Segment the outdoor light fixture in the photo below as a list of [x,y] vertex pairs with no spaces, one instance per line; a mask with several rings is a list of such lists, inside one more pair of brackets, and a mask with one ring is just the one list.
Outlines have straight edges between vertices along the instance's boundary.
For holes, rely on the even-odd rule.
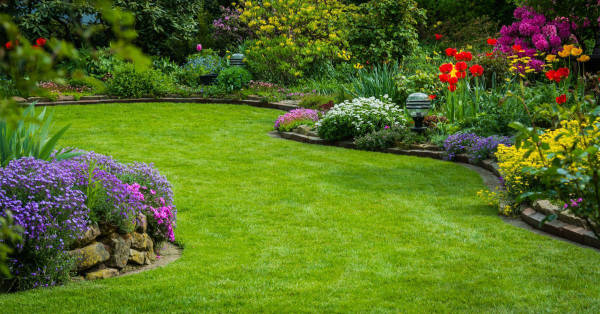
[[409,95],[406,101],[406,109],[407,111],[414,121],[414,126],[412,129],[413,131],[421,133],[427,128],[423,126],[423,121],[425,117],[429,111],[431,102],[429,96],[423,93],[414,93]]
[[231,55],[230,60],[230,62],[229,60],[231,66],[244,66],[244,58],[245,58],[244,54],[238,53]]

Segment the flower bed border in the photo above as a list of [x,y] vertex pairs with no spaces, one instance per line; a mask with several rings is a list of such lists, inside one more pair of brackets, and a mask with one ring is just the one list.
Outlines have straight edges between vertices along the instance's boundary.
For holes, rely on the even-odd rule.
[[32,97],[27,99],[19,99],[19,102],[25,106],[35,102],[35,106],[51,106],[74,105],[91,105],[98,104],[121,103],[193,103],[226,104],[247,105],[257,107],[275,109],[287,111],[299,108],[290,101],[270,102],[259,100],[242,100],[214,98],[190,97],[171,97],[153,98],[149,97],[145,98],[128,98],[122,99],[105,96],[82,96],[79,101],[71,97],[64,97],[56,101],[51,101],[45,98]]
[[[521,211],[520,218],[526,223],[532,227],[562,238],[598,249],[600,249],[600,241],[592,231],[583,228],[581,219],[570,215],[559,214],[556,220],[549,222],[545,220],[547,214],[555,212],[553,207],[548,201],[536,201],[533,206],[527,206]],[[358,149],[352,141],[345,141],[333,142],[324,140],[319,137],[291,132],[284,132],[274,131],[270,134],[285,139],[292,140],[304,143],[334,146],[353,149]],[[423,157],[443,160],[445,155],[443,151],[439,150],[435,150],[425,145],[413,145],[407,149],[401,148],[389,148],[382,152],[387,153]],[[497,177],[500,177],[499,169],[497,163],[491,160],[486,160],[476,163],[470,162],[468,155],[460,154],[455,157],[455,162],[465,163],[482,168],[491,172]]]

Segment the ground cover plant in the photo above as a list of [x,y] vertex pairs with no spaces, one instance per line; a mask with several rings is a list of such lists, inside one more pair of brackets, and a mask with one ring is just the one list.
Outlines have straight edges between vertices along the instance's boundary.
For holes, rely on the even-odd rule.
[[[459,165],[448,162],[305,144],[271,138],[267,135],[280,111],[233,105],[167,104],[116,104],[112,105],[56,107],[55,119],[71,122],[70,134],[60,144],[104,153],[124,162],[139,160],[153,163],[172,182],[178,210],[177,239],[185,247],[181,259],[166,267],[135,275],[93,282],[72,283],[64,286],[0,295],[4,312],[55,311],[92,312],[113,309],[117,311],[185,311],[191,308],[207,311],[322,311],[337,310],[360,311],[570,311],[593,312],[599,309],[597,252],[550,238],[504,223],[493,208],[474,196],[483,186],[479,175]],[[565,260],[569,263],[548,263],[549,260]]]

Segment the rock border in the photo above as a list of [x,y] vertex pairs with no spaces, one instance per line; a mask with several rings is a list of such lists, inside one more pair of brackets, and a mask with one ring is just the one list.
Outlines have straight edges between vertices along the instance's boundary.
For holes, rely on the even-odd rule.
[[224,104],[247,105],[255,107],[274,109],[288,111],[299,108],[295,101],[286,100],[277,102],[269,102],[261,100],[243,100],[229,99],[213,98],[191,97],[186,97],[138,98],[128,98],[122,99],[99,95],[100,96],[82,96],[78,101],[71,97],[64,97],[56,101],[51,101],[45,98],[33,97],[26,99],[16,99],[24,106],[33,103],[37,106],[53,106],[76,105],[90,105],[116,103],[163,103],[167,102],[174,103],[197,103],[220,104]]
[[[581,218],[562,212],[548,201],[535,201],[532,207],[528,206],[521,211],[520,218],[531,227],[538,229],[555,236],[598,249],[600,249],[600,239],[595,235],[593,231],[586,229],[587,223]],[[302,134],[294,132],[288,132],[272,131],[268,135],[285,139],[311,144],[334,146],[353,149],[358,149],[352,141],[345,141],[333,142],[325,140],[307,132],[307,134]],[[444,152],[439,149],[426,145],[411,145],[410,147],[404,148],[389,148],[382,152],[386,153],[422,157],[444,160]],[[486,160],[476,163],[471,163],[467,155],[457,155],[454,161],[472,167],[479,167],[492,173],[496,178],[500,177],[498,164],[491,160]],[[556,214],[558,219],[551,221],[546,221],[546,216],[552,214]]]

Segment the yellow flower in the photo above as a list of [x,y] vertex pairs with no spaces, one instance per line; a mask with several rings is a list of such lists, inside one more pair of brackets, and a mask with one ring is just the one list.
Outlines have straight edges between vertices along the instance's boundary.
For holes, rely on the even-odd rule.
[[563,49],[562,51],[558,52],[558,55],[563,58],[566,58],[570,56],[570,50],[565,50]]
[[571,50],[571,54],[574,56],[578,56],[582,54],[583,53],[583,49],[579,48],[572,48]]
[[548,54],[550,55],[547,55],[545,59],[546,59],[547,62],[556,62],[557,60],[557,56],[552,54]]
[[365,67],[359,63],[356,63],[354,66],[355,69],[361,69]]
[[587,55],[581,55],[578,59],[577,57],[577,61],[582,62],[588,62],[590,59],[591,58]]

